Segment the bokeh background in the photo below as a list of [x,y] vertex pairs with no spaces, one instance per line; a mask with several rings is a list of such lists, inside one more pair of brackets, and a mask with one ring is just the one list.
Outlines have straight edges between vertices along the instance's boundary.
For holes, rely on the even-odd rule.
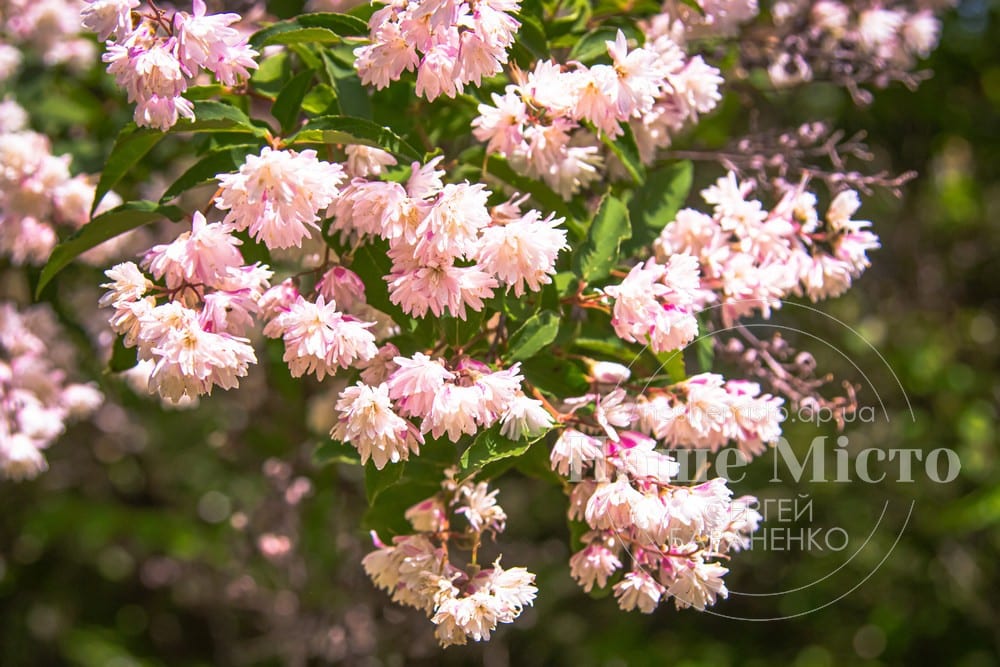
[[[358,563],[370,544],[360,525],[366,503],[358,470],[339,465],[316,466],[312,456],[325,417],[315,389],[289,380],[280,363],[268,363],[244,391],[214,396],[192,410],[166,410],[108,380],[104,388],[113,400],[92,424],[77,425],[48,453],[51,470],[32,483],[0,483],[0,665],[77,665],[84,667],[353,664],[620,665],[953,665],[976,667],[1000,664],[1000,484],[996,475],[1000,243],[1000,6],[981,0],[970,0],[946,16],[941,45],[925,65],[935,74],[914,93],[898,86],[877,93],[873,106],[859,110],[839,88],[817,86],[773,100],[778,125],[821,119],[850,131],[866,129],[878,169],[919,172],[900,200],[883,193],[864,199],[863,217],[873,220],[884,245],[855,289],[821,308],[857,331],[800,308],[786,307],[772,321],[817,335],[835,348],[790,338],[816,356],[820,368],[859,383],[861,405],[886,405],[873,421],[846,425],[851,447],[954,449],[962,460],[961,474],[945,485],[916,473],[914,483],[775,484],[768,461],[752,466],[735,491],[776,498],[811,494],[814,525],[845,528],[852,541],[843,553],[755,549],[736,558],[727,582],[731,590],[757,593],[804,587],[785,596],[733,595],[713,611],[738,618],[794,617],[756,623],[662,605],[652,616],[621,613],[611,598],[584,595],[569,577],[565,502],[560,491],[514,473],[500,481],[501,499],[511,519],[503,541],[505,563],[525,565],[540,576],[538,603],[488,644],[439,651],[421,613],[395,607],[367,581]],[[70,152],[82,171],[98,171],[111,139],[130,113],[107,78],[96,74],[83,81],[28,63],[15,88],[36,129],[56,137],[55,152]],[[46,294],[85,346],[86,312],[96,299],[96,274],[80,272]],[[818,435],[837,436],[833,425],[790,424],[787,433],[796,449]],[[740,120],[738,106],[712,120],[715,133]],[[83,353],[81,363],[99,374],[102,362]],[[8,283],[3,290],[15,293],[28,286]],[[171,156],[153,153],[152,165]]]

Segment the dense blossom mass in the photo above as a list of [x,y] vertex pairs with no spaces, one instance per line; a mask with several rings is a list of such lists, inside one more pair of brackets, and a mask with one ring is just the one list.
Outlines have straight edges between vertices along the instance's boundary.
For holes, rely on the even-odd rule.
[[68,422],[88,416],[104,402],[101,392],[92,384],[70,382],[67,376],[76,373],[73,347],[66,341],[65,334],[51,309],[42,304],[22,311],[10,302],[0,302],[0,476],[17,480],[34,477],[48,468],[44,452],[64,431]]
[[[170,405],[244,384],[259,359],[318,396],[317,404],[339,458],[364,465],[371,499],[427,469],[438,492],[404,511],[411,532],[380,530],[362,565],[378,589],[428,615],[442,646],[487,640],[500,624],[513,622],[537,596],[534,574],[482,556],[510,521],[490,483],[508,467],[566,482],[569,519],[584,527],[568,564],[584,591],[610,587],[621,609],[651,613],[662,602],[702,610],[728,595],[724,578],[762,520],[753,496],[737,496],[723,478],[684,479],[676,451],[733,448],[750,460],[781,439],[784,406],[816,398],[791,391],[777,360],[751,381],[713,373],[711,357],[695,372],[680,355],[700,337],[739,328],[744,317],[770,318],[788,297],[816,301],[841,295],[867,268],[880,239],[858,215],[865,182],[832,152],[833,173],[810,168],[797,145],[779,142],[744,164],[731,154],[675,150],[720,105],[732,77],[769,91],[829,78],[864,103],[866,85],[918,82],[917,61],[934,49],[940,31],[935,2],[775,2],[763,13],[755,0],[669,0],[641,17],[602,25],[596,14],[578,27],[561,2],[542,19],[560,24],[561,47],[518,0],[394,0],[376,5],[367,23],[343,14],[280,21],[256,11],[270,37],[251,40],[252,24],[236,13],[208,14],[203,0],[173,12],[136,0],[0,0],[0,80],[15,80],[27,55],[51,66],[84,67],[98,56],[82,30],[107,43],[101,60],[134,107],[134,124],[162,132],[195,117],[195,99],[217,95],[238,127],[198,127],[197,160],[160,170],[177,183],[164,198],[153,159],[139,209],[182,219],[178,208],[160,208],[178,191],[184,221],[137,258],[108,268],[99,304],[108,312],[107,341],[136,354],[129,377]],[[77,373],[52,312],[0,302],[0,473],[7,478],[31,478],[47,467],[43,452],[73,420],[96,410],[103,397],[93,385],[69,381]],[[25,110],[9,97],[0,102],[0,257],[14,267],[44,264],[60,241],[122,202],[113,191],[94,203],[97,177],[75,174]],[[159,132],[125,133],[113,152],[112,187],[148,154],[127,138],[159,139]],[[702,207],[690,198],[692,153],[726,167],[700,178]],[[267,534],[257,542],[262,555],[277,561],[290,549],[289,538]],[[83,255],[107,267],[121,236]],[[94,236],[132,219],[103,217]],[[349,4],[312,1],[311,8],[345,10]]]
[[[207,15],[204,0],[193,0],[193,13],[177,11],[168,23],[161,10],[153,9],[154,14],[146,16],[134,11],[140,5],[139,0],[87,0],[82,12],[83,25],[108,41],[103,60],[108,63],[108,71],[127,92],[129,101],[136,104],[134,118],[137,125],[167,130],[181,118],[194,119],[194,106],[183,94],[202,70],[210,71],[221,84],[232,86],[248,78],[251,70],[257,68],[256,57],[258,53],[247,45],[246,37],[231,25],[242,19],[235,13]],[[141,18],[136,25],[134,17]]]

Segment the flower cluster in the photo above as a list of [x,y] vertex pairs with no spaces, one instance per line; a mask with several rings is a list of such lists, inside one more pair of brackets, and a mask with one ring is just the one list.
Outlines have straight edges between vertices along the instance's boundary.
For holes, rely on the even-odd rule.
[[447,0],[440,2],[413,0],[395,0],[374,13],[369,21],[371,43],[355,49],[356,66],[363,83],[382,89],[399,78],[404,70],[417,71],[415,94],[433,100],[442,94],[454,98],[469,82],[479,86],[482,79],[501,72],[520,23],[510,15],[519,9],[519,0]]
[[92,64],[97,53],[92,41],[79,35],[81,29],[79,14],[82,3],[78,0],[0,0],[0,81],[10,78],[20,66],[24,56],[18,46],[41,56],[42,61],[48,66],[66,65],[76,71],[87,70]]
[[69,382],[66,377],[74,372],[72,348],[65,341],[66,337],[52,311],[46,306],[37,306],[21,311],[11,302],[1,302],[0,307],[0,475],[17,480],[34,477],[48,467],[43,453],[64,431],[67,421],[86,417],[101,405],[104,396],[92,385]]
[[552,61],[539,61],[531,72],[521,75],[521,81],[507,86],[503,95],[493,93],[493,105],[479,104],[479,115],[473,122],[475,137],[487,143],[487,151],[507,157],[514,167],[544,181],[566,199],[599,177],[603,159],[591,129],[614,139],[623,133],[623,124],[629,125],[645,162],[653,161],[657,149],[669,145],[672,135],[714,107],[721,97],[718,89],[722,82],[718,70],[706,64],[699,55],[689,59],[667,35],[648,41],[644,47],[630,49],[623,33],[619,31],[616,41],[606,43],[611,64],[562,66]]
[[220,194],[215,203],[218,209],[227,211],[225,221],[237,230],[249,230],[250,235],[272,249],[278,248],[301,247],[303,239],[310,238],[309,226],[318,231],[319,212],[325,210],[339,194],[338,186],[344,178],[343,167],[319,160],[316,151],[275,150],[264,146],[259,156],[249,155],[237,173],[219,176]]
[[[498,623],[512,623],[533,601],[537,592],[534,582],[535,576],[522,567],[502,568],[499,556],[490,567],[480,568],[476,561],[484,533],[495,535],[505,530],[506,514],[496,502],[496,490],[490,491],[485,482],[455,481],[455,469],[448,470],[442,492],[409,508],[405,515],[415,533],[393,537],[392,544],[386,545],[373,533],[376,549],[363,559],[363,566],[375,585],[391,594],[395,602],[422,610],[437,627],[435,633],[442,646],[466,644],[469,638],[475,641],[489,640]],[[448,548],[472,551],[471,561],[465,568],[457,567]],[[458,515],[464,515],[464,528],[457,528]]]
[[671,482],[679,470],[675,460],[654,450],[655,441],[638,433],[621,431],[618,440],[600,439],[569,428],[560,437],[551,453],[552,468],[564,475],[572,466],[590,478],[576,485],[571,492],[569,518],[586,522],[590,530],[582,536],[583,547],[570,558],[571,574],[586,591],[607,585],[609,578],[623,568],[626,554],[631,561],[629,570],[613,589],[621,609],[651,613],[659,603],[672,597],[677,608],[694,607],[700,610],[729,595],[722,577],[729,571],[718,562],[728,553],[749,547],[749,535],[756,530],[761,517],[755,510],[756,499],[748,496],[733,500],[731,491],[722,477],[692,487]]
[[[58,239],[57,228],[75,230],[90,220],[90,210],[95,194],[93,179],[86,175],[71,176],[69,155],[56,156],[52,154],[50,141],[45,135],[26,129],[27,115],[13,100],[5,100],[0,105],[0,256],[8,258],[16,265],[45,263]],[[121,202],[113,192],[104,198],[98,213]]]
[[692,448],[708,448],[715,451],[730,442],[735,442],[740,452],[748,459],[763,452],[766,444],[776,443],[781,435],[782,408],[785,402],[782,398],[763,393],[758,384],[744,380],[726,380],[719,374],[703,373],[691,377],[662,391],[648,392],[637,405],[640,428],[671,447]]
[[[177,11],[169,20],[161,9],[147,16],[132,11],[140,5],[139,0],[88,0],[81,13],[84,26],[96,33],[101,40],[109,40],[103,60],[108,63],[108,71],[127,92],[129,101],[136,103],[134,118],[137,125],[167,130],[182,117],[194,119],[194,107],[183,95],[191,82],[203,69],[211,72],[221,84],[232,86],[249,77],[249,70],[257,67],[254,58],[259,54],[247,45],[246,37],[231,25],[241,19],[237,13],[207,15],[204,0],[193,0],[193,14]],[[137,15],[143,19],[136,26],[132,21]]]
[[491,210],[486,203],[491,193],[482,184],[443,184],[444,172],[437,169],[440,157],[423,166],[415,162],[405,187],[399,183],[354,178],[330,208],[335,217],[330,229],[351,236],[378,236],[388,241],[393,270],[387,277],[391,301],[413,317],[424,317],[429,311],[438,318],[446,312],[465,320],[467,307],[479,312],[501,282],[520,296],[526,287],[535,292],[551,282],[558,253],[566,247],[566,232],[558,227],[563,218],[545,217],[534,209],[522,214],[520,206],[524,199],[514,199]]
[[759,13],[758,0],[697,0],[693,4],[682,0],[665,0],[662,5],[662,12],[654,17],[648,22],[647,31],[654,35],[668,35],[679,44],[684,44],[689,40],[719,37],[729,37],[737,35],[741,26],[753,20]]
[[257,358],[247,337],[272,274],[268,267],[258,264],[246,265],[238,248],[240,242],[223,223],[207,223],[203,214],[195,212],[191,229],[170,243],[155,246],[145,254],[141,265],[161,284],[156,284],[132,262],[121,263],[105,273],[111,281],[103,285],[107,290],[100,303],[115,309],[110,321],[112,329],[122,336],[126,347],[136,347],[139,360],[153,362],[148,382],[149,390],[172,402],[211,393],[213,387],[234,388]]
[[685,254],[673,254],[665,265],[658,264],[654,258],[636,265],[619,285],[607,287],[602,291],[614,300],[612,324],[618,336],[627,341],[648,344],[655,353],[680,349],[692,341],[697,333],[697,321],[693,310],[700,290],[698,258]]
[[[394,356],[377,367],[369,366],[361,382],[347,388],[341,394],[336,407],[340,414],[330,436],[358,448],[363,463],[371,459],[379,470],[389,463],[407,459],[410,453],[418,453],[423,434],[430,433],[435,439],[446,435],[454,443],[464,435],[472,435],[499,422],[503,434],[513,440],[542,433],[552,426],[552,418],[539,401],[525,397],[521,387],[523,379],[516,364],[504,370],[493,371],[486,364],[466,357],[449,364],[419,352],[410,357]],[[384,347],[389,354],[396,352],[395,347],[389,344]],[[419,430],[410,419],[420,419]]]
[[721,304],[725,321],[729,322],[758,310],[768,317],[772,308],[780,307],[782,297],[791,294],[806,294],[814,301],[842,294],[869,265],[867,251],[880,247],[878,237],[867,229],[871,222],[851,219],[861,205],[857,192],[847,190],[839,193],[830,204],[823,220],[816,211],[817,198],[802,185],[788,190],[779,203],[769,212],[760,201],[750,197],[754,185],[730,173],[702,192],[702,197],[715,208],[710,216],[693,209],[683,209],[664,229],[654,245],[657,256],[663,258],[683,253],[697,257],[700,264],[702,305]]

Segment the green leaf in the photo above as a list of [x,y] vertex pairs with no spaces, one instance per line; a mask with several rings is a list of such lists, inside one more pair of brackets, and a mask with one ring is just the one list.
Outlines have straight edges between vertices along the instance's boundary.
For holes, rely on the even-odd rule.
[[522,361],[533,357],[544,349],[555,340],[559,330],[560,318],[558,314],[550,310],[544,310],[530,317],[511,337],[509,347],[508,361]]
[[525,440],[514,441],[501,434],[499,426],[494,426],[479,433],[473,442],[462,454],[460,458],[461,467],[463,472],[482,468],[487,465],[503,459],[521,456],[536,442],[543,436]]
[[290,138],[289,143],[360,144],[383,149],[407,161],[420,161],[422,156],[418,151],[389,128],[365,119],[345,116],[324,116],[310,121],[296,134]]
[[638,185],[644,184],[646,173],[633,132],[628,124],[622,124],[623,134],[615,139],[610,138],[602,132],[600,134],[602,141],[620,161],[633,180]]
[[308,27],[324,27],[342,36],[367,36],[369,32],[367,23],[358,17],[346,14],[327,12],[318,12],[299,15],[296,20],[302,25]]
[[522,13],[518,13],[515,18],[522,24],[517,32],[512,54],[516,63],[520,66],[527,68],[535,61],[549,58],[549,49],[544,29],[541,24],[535,17]]
[[259,150],[259,144],[248,144],[220,149],[208,154],[198,161],[169,186],[160,199],[161,204],[194,187],[215,181],[218,175],[234,172],[244,163],[246,156]]
[[660,371],[665,371],[670,378],[671,382],[676,383],[683,382],[687,377],[683,350],[675,350],[675,351],[659,353],[655,355],[658,360],[661,364]]
[[129,123],[119,134],[102,171],[95,192],[94,201],[91,208],[91,216],[105,194],[115,187],[126,174],[148,154],[165,135],[161,132],[147,128],[139,128],[133,123]]
[[367,303],[373,307],[394,316],[402,313],[395,304],[390,301],[387,283],[383,277],[391,272],[391,262],[387,256],[388,244],[381,240],[376,240],[371,243],[361,246],[355,253],[349,267],[353,271],[362,279],[365,285],[365,298]]
[[608,41],[614,42],[617,34],[617,29],[612,27],[604,26],[588,32],[576,41],[567,58],[568,61],[578,61],[588,65],[607,58],[608,54],[606,43]]
[[343,36],[368,35],[367,23],[356,17],[334,13],[315,13],[313,14],[304,14],[292,19],[278,22],[255,33],[249,39],[249,45],[258,50],[265,46],[273,44],[326,43],[340,42]]
[[129,348],[124,345],[124,337],[120,335],[116,337],[112,350],[112,355],[109,361],[108,368],[109,371],[115,373],[126,371],[134,367],[138,362],[137,353],[138,351],[136,347]]
[[241,110],[229,104],[216,101],[205,100],[194,103],[195,120],[182,119],[169,130],[170,133],[216,131],[245,132],[264,137],[266,131],[253,125],[249,117]]
[[[712,370],[715,355],[714,344],[714,336],[710,335],[703,335],[695,340],[696,354],[700,372],[708,372]],[[698,327],[702,331],[706,331],[703,327]]]
[[678,161],[650,172],[643,185],[635,190],[628,206],[633,230],[632,238],[626,246],[627,251],[633,251],[647,246],[655,240],[663,228],[674,219],[687,198],[692,186],[693,170],[691,161]]
[[350,445],[336,440],[328,440],[320,443],[313,453],[313,459],[314,463],[320,466],[324,466],[334,463],[345,463],[355,465],[360,465],[361,460],[357,449]]
[[548,355],[539,355],[523,363],[521,368],[525,378],[528,382],[547,394],[562,398],[569,396],[578,396],[587,392],[590,387],[590,383],[584,370],[575,362],[569,360]]
[[126,203],[95,217],[75,233],[54,248],[47,263],[42,269],[36,291],[36,298],[50,281],[75,258],[84,252],[108,240],[133,229],[165,217],[177,222],[183,218],[183,212],[175,206],[163,206],[151,201],[137,201]]
[[303,98],[301,107],[303,111],[312,116],[323,115],[334,115],[338,113],[339,109],[337,102],[337,95],[335,91],[331,86],[324,83],[320,83],[313,87]]
[[289,50],[283,50],[261,61],[258,68],[252,74],[249,83],[255,92],[273,99],[279,94],[285,83],[291,76],[291,58]]
[[630,238],[631,233],[628,209],[620,200],[607,194],[602,201],[600,207],[589,228],[587,238],[575,255],[574,270],[585,282],[590,283],[606,279],[619,260],[620,247],[623,241]]
[[280,125],[283,133],[291,132],[297,123],[303,100],[310,87],[315,74],[314,70],[306,70],[291,78],[278,95],[272,107],[271,112]]
[[336,91],[338,104],[342,115],[363,118],[368,120],[372,119],[372,112],[371,101],[367,90],[362,84],[353,64],[353,53],[349,48],[346,53],[335,52],[342,57],[338,58],[326,50],[321,51],[321,55],[328,78]]
[[384,491],[397,484],[402,478],[407,462],[387,463],[382,470],[378,470],[371,460],[365,467],[365,487],[366,495],[369,505],[373,504]]

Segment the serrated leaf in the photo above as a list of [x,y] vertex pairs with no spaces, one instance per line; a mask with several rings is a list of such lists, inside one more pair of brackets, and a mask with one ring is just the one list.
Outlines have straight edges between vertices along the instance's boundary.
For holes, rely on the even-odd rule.
[[112,348],[112,355],[108,364],[108,370],[113,373],[124,372],[134,367],[138,362],[137,355],[138,351],[136,347],[129,348],[124,345],[124,337],[119,335],[116,338]]
[[588,283],[602,280],[608,277],[611,271],[618,263],[621,243],[631,237],[631,231],[628,210],[620,200],[607,194],[603,199],[597,213],[588,230],[587,238],[574,257],[574,269],[577,275]]
[[602,132],[601,137],[603,142],[612,152],[616,156],[630,176],[637,185],[643,184],[646,177],[646,171],[633,133],[629,124],[621,124],[623,134],[613,140]]
[[280,125],[283,133],[289,132],[294,128],[298,121],[303,99],[309,89],[315,74],[314,70],[306,70],[291,78],[282,89],[275,100],[271,112]]
[[559,330],[560,318],[558,314],[549,310],[544,310],[530,317],[511,337],[508,348],[509,352],[506,358],[509,361],[522,361],[533,357],[544,349],[555,340]]
[[346,463],[354,465],[360,465],[361,459],[357,449],[350,445],[336,440],[327,440],[319,444],[313,453],[313,461],[318,465],[322,466],[334,463]]
[[133,123],[129,123],[119,134],[103,168],[95,192],[94,201],[90,210],[91,216],[103,198],[141,159],[153,149],[165,135],[160,131],[147,128],[139,128]]
[[514,441],[501,434],[498,426],[494,426],[479,433],[473,442],[461,455],[460,461],[462,472],[482,468],[487,465],[503,459],[521,456],[541,437],[536,437],[526,440]]
[[407,161],[420,161],[422,156],[418,151],[389,128],[361,118],[342,116],[325,116],[310,120],[297,134],[290,138],[289,143],[359,144],[383,149]]
[[636,250],[652,243],[666,225],[674,219],[690,193],[693,180],[693,169],[691,161],[679,161],[649,172],[643,185],[635,190],[628,206],[633,232],[632,238],[626,246],[630,250]]
[[260,147],[256,144],[248,144],[233,147],[229,147],[210,153],[197,162],[168,187],[160,199],[161,204],[194,187],[215,181],[218,175],[234,172],[242,165],[247,155],[258,151]]
[[121,234],[154,221],[166,218],[177,221],[185,216],[180,209],[174,206],[165,206],[149,201],[135,201],[126,203],[97,216],[53,249],[48,261],[41,272],[36,290],[36,298],[52,279],[56,275],[79,255],[104,242]]
[[371,460],[365,467],[365,487],[366,495],[369,505],[373,504],[384,491],[397,484],[402,479],[406,464],[402,461],[396,463],[388,462],[382,470],[378,470]]

